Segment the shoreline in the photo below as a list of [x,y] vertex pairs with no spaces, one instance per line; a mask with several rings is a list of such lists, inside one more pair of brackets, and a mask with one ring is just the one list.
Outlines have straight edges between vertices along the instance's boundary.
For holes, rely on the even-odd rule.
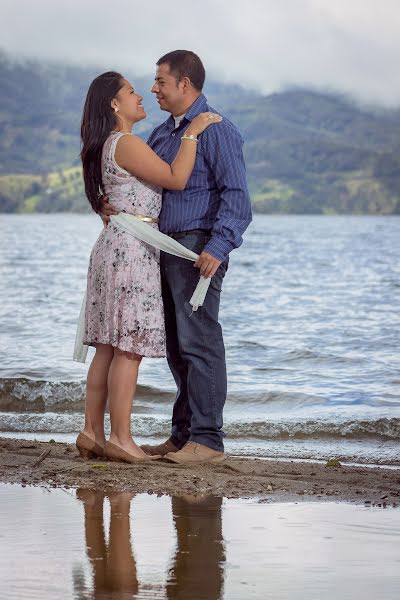
[[[201,465],[191,467],[160,461],[147,464],[133,464],[109,462],[104,460],[83,461],[74,445],[61,442],[42,442],[0,437],[0,482],[56,488],[77,488],[100,489],[175,496],[186,494],[202,494],[232,498],[257,499],[261,502],[325,501],[342,501],[370,506],[395,507],[400,506],[400,468],[349,466],[326,466],[320,463],[254,458],[244,458],[227,455],[226,462],[216,465]],[[46,452],[45,458],[35,466],[40,456]]]

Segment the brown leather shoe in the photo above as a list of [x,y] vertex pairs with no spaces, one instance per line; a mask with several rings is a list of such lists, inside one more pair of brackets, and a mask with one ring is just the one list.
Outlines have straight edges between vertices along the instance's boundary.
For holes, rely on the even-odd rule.
[[161,444],[157,445],[140,445],[141,449],[147,454],[151,456],[154,455],[159,455],[164,456],[168,453],[173,453],[178,452],[179,449],[169,440]]
[[204,445],[189,441],[185,445],[182,449],[176,452],[167,454],[163,457],[171,462],[191,465],[207,463],[222,463],[225,459],[224,452],[216,451]]
[[134,463],[139,462],[137,463],[149,462],[156,459],[161,458],[161,455],[148,456],[141,458],[135,456],[131,454],[115,444],[108,441],[105,444],[104,450],[106,458],[111,461]]
[[92,440],[89,436],[82,432],[78,436],[76,440],[76,446],[79,452],[81,457],[85,460],[93,458],[104,458],[104,449],[99,444]]

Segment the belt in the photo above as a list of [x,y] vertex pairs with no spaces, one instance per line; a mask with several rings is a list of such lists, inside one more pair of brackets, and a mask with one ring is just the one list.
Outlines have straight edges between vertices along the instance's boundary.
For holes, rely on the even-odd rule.
[[191,230],[168,233],[167,235],[175,240],[180,239],[188,235],[195,234],[211,235],[211,231],[206,229],[195,229]]
[[149,223],[159,223],[159,219],[148,216],[147,216],[136,214],[131,215],[133,216],[141,221]]

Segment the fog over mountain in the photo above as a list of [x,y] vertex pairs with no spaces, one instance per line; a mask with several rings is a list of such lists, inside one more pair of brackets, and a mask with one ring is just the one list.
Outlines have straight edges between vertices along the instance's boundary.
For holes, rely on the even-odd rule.
[[192,49],[200,55],[211,78],[257,89],[266,94],[283,90],[292,85],[328,91],[345,92],[363,102],[392,106],[400,105],[400,79],[397,74],[400,55],[400,10],[398,0],[264,0],[203,0],[200,4],[194,0],[149,1],[121,0],[114,3],[104,0],[2,0],[0,11],[0,36],[2,47],[14,55],[45,60],[59,60],[78,65],[97,64],[102,71],[109,68],[128,69],[137,76],[152,74],[157,59],[167,51],[179,48]]

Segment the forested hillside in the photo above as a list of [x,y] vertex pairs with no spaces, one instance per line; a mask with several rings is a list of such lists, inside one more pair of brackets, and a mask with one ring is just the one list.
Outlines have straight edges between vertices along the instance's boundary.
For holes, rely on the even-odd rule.
[[[204,91],[212,105],[234,121],[244,135],[249,184],[255,211],[275,213],[304,213],[395,214],[400,212],[400,111],[385,111],[372,108],[363,109],[343,97],[300,89],[264,96],[236,86],[209,81]],[[33,63],[17,63],[0,54],[0,212],[32,212],[85,211],[89,208],[83,192],[79,161],[79,129],[81,112],[88,85],[100,69]],[[146,139],[152,128],[168,116],[161,112],[150,92],[153,77],[138,78],[132,73],[124,73],[144,96],[144,102],[148,118],[138,125],[137,132]],[[105,70],[117,66],[104,65]]]

